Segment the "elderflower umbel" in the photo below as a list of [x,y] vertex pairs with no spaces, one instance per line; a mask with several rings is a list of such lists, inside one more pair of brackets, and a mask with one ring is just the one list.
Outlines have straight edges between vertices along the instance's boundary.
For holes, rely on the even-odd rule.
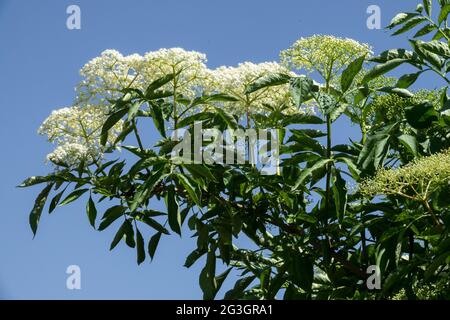
[[205,65],[206,58],[204,54],[194,51],[189,51],[179,48],[170,48],[149,52],[142,56],[135,54],[125,56],[114,50],[106,50],[98,57],[93,59],[84,66],[80,72],[83,79],[77,87],[77,104],[98,104],[109,106],[111,100],[115,100],[122,96],[121,90],[130,87],[144,91],[150,83],[166,75],[175,73],[176,77],[161,88],[192,99],[211,83],[211,73]]
[[[100,136],[102,127],[108,116],[105,110],[102,106],[87,105],[83,107],[78,106],[68,107],[53,111],[49,117],[42,124],[38,131],[39,134],[46,135],[49,141],[55,143],[57,146],[55,150],[47,156],[47,159],[55,163],[63,163],[70,166],[76,165],[82,160],[92,161],[102,156],[103,148],[100,143]],[[123,121],[119,121],[109,132],[107,144],[111,145],[122,130]]]
[[303,112],[306,110],[300,110],[294,105],[289,92],[289,84],[265,88],[249,94],[245,93],[247,87],[259,79],[266,77],[272,74],[294,74],[276,62],[266,62],[257,64],[250,62],[241,63],[236,67],[229,67],[223,66],[214,70],[215,88],[218,92],[226,93],[238,99],[238,103],[227,103],[223,106],[227,111],[241,116],[247,112],[252,113],[266,113],[268,110],[267,105],[276,108],[282,108],[284,114],[290,114]]
[[383,195],[398,195],[408,197],[422,201],[428,198],[429,195],[444,186],[448,186],[450,182],[450,149],[427,157],[420,158],[402,167],[391,169],[380,169],[373,178],[365,181],[360,186],[361,193],[368,196]]
[[310,72],[316,71],[322,76],[325,81],[330,81],[341,72],[344,67],[357,58],[364,55],[368,55],[372,54],[371,48],[368,44],[360,43],[350,38],[342,38],[326,35],[315,35],[305,38],[301,38],[294,43],[289,49],[282,51],[280,55],[282,63],[286,66],[293,69],[304,69]]

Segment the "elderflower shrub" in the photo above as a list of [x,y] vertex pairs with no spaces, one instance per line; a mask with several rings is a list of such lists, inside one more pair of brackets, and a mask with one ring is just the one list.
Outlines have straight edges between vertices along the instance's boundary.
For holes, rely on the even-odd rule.
[[372,54],[371,47],[366,44],[358,42],[352,39],[342,38],[326,35],[315,35],[305,38],[301,38],[294,43],[291,47],[281,52],[280,56],[283,64],[287,67],[293,69],[303,69],[309,72],[317,72],[325,81],[330,82],[336,76],[351,62],[357,58],[364,55],[368,56]]
[[256,113],[263,114],[268,112],[268,106],[280,109],[285,114],[290,114],[308,112],[311,110],[297,108],[294,104],[289,92],[289,84],[264,88],[250,94],[245,93],[248,86],[260,79],[273,74],[294,74],[284,67],[275,62],[266,62],[257,64],[250,62],[244,62],[235,67],[222,66],[213,71],[215,81],[214,86],[216,91],[228,94],[238,99],[238,102],[228,103],[224,104],[224,109],[231,113],[241,116],[247,113],[251,114]]
[[171,48],[148,52],[143,56],[136,54],[125,56],[114,50],[106,50],[98,57],[91,60],[81,69],[80,74],[83,78],[77,87],[77,104],[95,104],[109,106],[111,101],[121,97],[123,88],[130,87],[144,91],[150,83],[166,75],[175,74],[175,79],[166,84],[162,89],[184,96],[191,99],[209,89],[212,82],[212,73],[206,66],[206,55],[195,51],[187,51],[181,48]]
[[[53,111],[40,127],[37,133],[47,136],[48,141],[56,144],[55,150],[46,156],[48,160],[58,165],[66,165],[70,167],[76,166],[83,161],[90,162],[101,158],[103,154],[104,148],[100,143],[100,136],[102,127],[108,116],[103,107],[98,105],[89,105],[84,107],[76,106],[68,107]],[[107,146],[112,144],[122,130],[123,121],[120,121],[110,129],[108,137]]]
[[360,185],[360,192],[364,195],[372,197],[378,195],[397,195],[409,197],[419,200],[423,200],[427,199],[429,195],[442,187],[448,186],[450,182],[450,149],[427,157],[419,158],[402,167],[391,169],[380,169],[373,178],[363,181]]

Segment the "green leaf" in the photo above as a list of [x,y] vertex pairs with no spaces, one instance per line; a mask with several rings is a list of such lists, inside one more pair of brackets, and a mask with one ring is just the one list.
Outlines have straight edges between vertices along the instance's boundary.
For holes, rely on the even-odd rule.
[[151,112],[152,118],[156,128],[160,132],[161,136],[165,138],[166,137],[165,126],[164,120],[161,108],[158,104],[152,103],[151,106]]
[[396,26],[406,22],[411,19],[419,15],[417,14],[419,13],[399,13],[393,18],[387,28],[390,29],[394,28]]
[[442,22],[446,21],[448,16],[450,12],[450,4],[445,4],[442,8],[439,15],[438,20],[439,25],[443,23]]
[[97,215],[97,209],[96,209],[94,201],[93,202],[92,197],[89,197],[89,199],[86,208],[87,215],[90,223],[93,228],[95,229],[95,222]]
[[142,103],[141,101],[135,101],[130,107],[128,113],[128,121],[132,120],[136,115]]
[[47,200],[49,193],[52,188],[54,184],[50,183],[40,192],[35,201],[34,206],[29,216],[29,223],[31,228],[34,235],[36,235],[36,233],[39,222],[42,212],[43,209]]
[[289,75],[283,74],[273,74],[260,78],[256,81],[247,87],[246,91],[245,92],[246,94],[250,94],[261,89],[269,87],[281,85],[289,83],[290,79],[293,78]]
[[299,252],[291,255],[286,259],[288,264],[288,271],[292,278],[294,283],[305,291],[310,292],[312,288],[313,278],[314,275],[313,264],[310,258],[305,256],[301,256]]
[[212,112],[199,112],[201,113],[196,113],[190,116],[184,118],[180,121],[178,123],[176,127],[177,128],[182,128],[192,124],[199,121],[209,120],[213,118],[216,114]]
[[435,30],[436,30],[436,26],[435,25],[427,24],[429,25],[425,25],[424,27],[417,31],[413,37],[414,38],[420,37],[426,35]]
[[159,232],[159,233],[170,234],[168,230],[162,225],[160,223],[153,219],[148,216],[144,215],[141,215],[136,218],[136,219],[146,224],[150,227]]
[[125,220],[122,224],[120,228],[118,230],[110,246],[110,250],[113,250],[117,245],[123,238],[125,236],[127,221],[129,220]]
[[153,172],[149,178],[147,178],[143,185],[140,188],[133,198],[129,207],[131,212],[134,212],[138,207],[145,199],[148,193],[151,192],[156,185],[165,178],[167,177],[167,174],[163,174],[163,172],[167,169],[164,167],[154,172]]
[[125,239],[126,243],[129,247],[134,248],[136,244],[134,238],[134,229],[130,220],[126,219],[125,222]]
[[436,54],[428,50],[424,47],[425,42],[418,40],[409,40],[409,41],[417,54],[423,59],[430,63],[431,64],[436,68],[440,70],[441,69],[443,65],[445,60],[443,58]]
[[418,57],[413,52],[403,49],[390,49],[392,50],[387,50],[383,52],[378,56],[370,58],[369,61],[380,63],[384,63],[394,59],[414,60]]
[[289,115],[285,116],[282,120],[282,125],[285,126],[293,124],[323,124],[324,122],[321,118],[313,115],[305,115],[300,114],[296,115]]
[[228,268],[228,269],[224,271],[224,272],[219,275],[215,277],[216,288],[215,289],[215,295],[219,291],[223,283],[229,274],[231,272],[232,268]]
[[76,200],[89,190],[90,189],[79,189],[74,191],[65,198],[60,204],[60,206],[63,206],[72,202]]
[[361,82],[361,84],[365,84],[374,79],[392,70],[402,64],[409,60],[401,58],[395,58],[384,63],[377,65],[373,68],[366,74]]
[[199,277],[199,281],[200,287],[203,292],[203,300],[213,300],[217,292],[217,284],[215,280],[216,258],[215,254],[216,248],[214,245],[211,245],[209,249],[205,266],[202,270]]
[[169,186],[165,197],[166,204],[168,211],[168,220],[170,228],[175,232],[180,235],[181,235],[181,216],[179,211],[179,207],[176,198],[175,191],[173,186]]
[[107,209],[102,218],[102,222],[100,224],[98,228],[99,232],[105,229],[120,217],[123,216],[123,215],[126,210],[126,208],[120,205],[117,205]]
[[106,144],[108,138],[108,134],[109,130],[121,120],[128,112],[129,108],[123,108],[111,114],[105,122],[102,128],[101,133],[101,137],[100,141],[102,146],[106,145]]
[[418,156],[418,144],[416,138],[413,136],[405,134],[398,136],[398,138],[399,142],[403,145],[404,145],[407,150],[415,157]]
[[52,213],[57,206],[62,196],[66,189],[65,189],[60,192],[51,200],[49,208],[49,213]]
[[151,259],[153,260],[156,250],[160,240],[162,234],[159,232],[154,235],[153,235],[149,241],[148,246],[148,253]]
[[428,16],[431,16],[432,12],[432,0],[423,0],[423,4],[426,12]]
[[204,165],[200,164],[183,164],[183,168],[184,167],[195,177],[202,177],[206,178],[215,182],[217,182],[216,178],[214,176],[209,169],[209,168]]
[[149,84],[145,92],[146,99],[152,96],[157,89],[159,89],[166,84],[173,80],[177,74],[175,74],[171,73],[173,74],[168,74],[161,77],[155,80]]
[[410,30],[421,23],[428,20],[424,17],[422,16],[418,16],[413,18],[408,21],[400,28],[395,32],[391,35],[399,35],[406,32]]
[[140,265],[145,259],[145,248],[144,239],[141,233],[137,227],[136,229],[136,241],[137,259],[137,264]]
[[177,176],[180,182],[188,193],[193,202],[199,206],[201,206],[201,203],[196,193],[195,189],[192,185],[190,181],[185,176],[181,174],[177,174]]
[[403,88],[389,87],[384,87],[379,89],[376,91],[389,93],[391,94],[395,94],[401,97],[408,98],[410,98],[414,96],[414,94],[408,90]]
[[21,183],[18,187],[22,188],[31,186],[42,183],[47,182],[54,180],[55,177],[53,175],[50,175],[46,176],[33,176],[28,178]]
[[238,128],[238,124],[235,118],[230,114],[221,108],[217,107],[213,107],[216,112],[223,120],[229,128],[234,129]]
[[310,167],[304,168],[301,172],[300,176],[299,176],[293,189],[297,190],[302,183],[310,176],[312,175],[314,171],[318,170],[329,164],[329,163],[334,161],[331,159],[322,159],[318,161],[315,164]]
[[450,50],[449,46],[447,42],[443,42],[434,40],[433,41],[425,42],[417,41],[418,45],[425,50],[434,53],[439,56],[444,57],[448,59],[450,58]]
[[439,120],[439,113],[435,110],[433,105],[428,102],[427,102],[413,106],[407,107],[405,111],[405,115],[408,122],[413,128],[419,129],[423,129],[427,128],[434,122]]
[[350,87],[354,80],[356,76],[361,70],[366,57],[366,55],[364,55],[360,57],[351,62],[346,69],[342,72],[341,81],[341,88],[342,92],[346,92]]
[[207,253],[207,250],[202,250],[196,249],[190,253],[186,259],[184,265],[186,268],[190,268],[198,259],[206,253]]
[[358,160],[358,164],[363,170],[372,169],[377,169],[382,163],[387,151],[389,145],[390,135],[385,133],[379,133],[373,135],[368,138],[359,156]]
[[417,80],[419,76],[423,71],[420,71],[416,73],[406,74],[401,77],[400,77],[395,86],[395,87],[400,88],[408,88]]
[[256,277],[254,276],[249,276],[240,279],[236,282],[233,288],[227,292],[226,293],[224,297],[225,300],[233,300],[242,298],[244,292],[250,284],[254,281]]
[[347,204],[347,189],[345,180],[342,178],[340,172],[337,170],[333,170],[334,172],[334,182],[332,186],[332,191],[333,193],[336,210],[336,212],[339,223],[342,223],[344,215],[345,215]]
[[295,103],[297,106],[301,106],[302,103],[310,99],[311,97],[311,93],[313,92],[313,88],[314,84],[312,79],[311,78],[304,75],[302,75],[297,77],[291,78],[290,83],[290,91]]

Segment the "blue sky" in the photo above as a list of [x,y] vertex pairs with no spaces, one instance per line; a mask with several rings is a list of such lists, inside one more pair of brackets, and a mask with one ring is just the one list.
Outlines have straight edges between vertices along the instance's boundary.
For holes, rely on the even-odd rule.
[[[125,54],[142,53],[164,47],[182,47],[207,53],[209,66],[232,65],[245,61],[261,62],[277,60],[279,52],[300,37],[319,33],[351,38],[371,44],[376,52],[408,45],[404,37],[392,38],[385,30],[369,30],[366,26],[367,8],[371,3],[381,7],[383,27],[398,11],[414,8],[416,1],[368,0],[316,0],[312,1],[288,0],[232,0],[222,1],[200,0],[130,0],[124,1],[102,0],[67,1],[59,0],[26,1],[22,0],[0,0],[0,94],[1,118],[0,135],[2,143],[0,197],[2,203],[0,229],[0,298],[13,299],[197,299],[202,297],[197,278],[201,263],[190,269],[183,268],[184,258],[195,246],[189,235],[166,237],[160,244],[155,261],[137,266],[135,262],[135,252],[122,244],[110,253],[108,249],[115,230],[111,229],[100,233],[90,228],[85,212],[85,201],[77,202],[56,210],[50,217],[44,212],[35,240],[28,226],[28,215],[39,188],[19,189],[15,188],[26,176],[47,174],[51,169],[43,160],[52,147],[35,131],[52,110],[72,104],[74,96],[74,87],[79,80],[78,70],[89,60],[111,47]],[[66,267],[73,264],[80,265],[82,274],[82,290],[66,290]],[[66,8],[73,3],[81,7],[82,30],[68,30],[66,26]],[[342,122],[337,124],[335,143],[344,142],[353,129]]]

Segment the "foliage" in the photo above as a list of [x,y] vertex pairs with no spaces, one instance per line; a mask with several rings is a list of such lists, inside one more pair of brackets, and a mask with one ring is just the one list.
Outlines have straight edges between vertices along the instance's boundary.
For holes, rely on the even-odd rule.
[[[118,231],[111,244],[111,250],[122,241],[136,250],[137,262],[156,257],[159,243],[170,233],[182,234],[188,226],[196,240],[196,247],[186,259],[185,266],[190,267],[203,257],[205,264],[198,278],[205,299],[214,299],[231,271],[240,272],[239,280],[225,293],[225,299],[405,299],[449,299],[450,225],[449,192],[450,104],[446,89],[414,92],[408,89],[426,72],[432,72],[447,85],[450,53],[447,20],[450,4],[442,0],[432,6],[432,1],[425,0],[415,11],[397,15],[388,26],[398,35],[421,25],[410,41],[411,51],[396,48],[371,57],[370,46],[352,40],[320,35],[301,39],[281,54],[282,63],[244,64],[234,68],[226,67],[210,70],[206,67],[204,54],[177,49],[164,49],[141,56],[124,57],[115,51],[107,51],[81,69],[85,78],[78,87],[77,105],[66,113],[59,111],[48,119],[41,130],[62,147],[69,143],[80,144],[90,151],[91,141],[97,152],[89,156],[68,146],[67,156],[48,157],[55,165],[54,172],[46,176],[29,178],[22,183],[22,187],[44,184],[30,215],[30,224],[35,234],[46,202],[54,192],[48,211],[85,197],[87,215],[91,225],[99,230],[116,227]],[[262,175],[258,167],[250,164],[194,163],[175,162],[171,154],[176,144],[170,137],[175,129],[182,128],[192,134],[197,120],[207,129],[276,128],[281,142],[281,168],[275,175]],[[333,144],[333,125],[340,117],[361,128],[361,140],[337,145]],[[375,264],[381,272],[381,290],[368,290],[366,268]],[[161,136],[153,147],[148,147],[140,133],[150,120]],[[89,108],[104,108],[94,116],[106,115],[99,130],[96,119],[87,125],[74,114],[88,112]],[[384,75],[402,65],[408,65],[416,70],[397,79]],[[99,220],[97,212],[98,203],[108,200],[108,208]],[[243,248],[236,245],[236,238],[245,238],[252,244]],[[112,160],[118,148],[124,149],[128,156]],[[153,230],[152,236],[145,240],[144,226]],[[87,138],[79,133],[85,127],[93,134]],[[163,200],[168,210],[159,211],[155,209]],[[288,68],[307,71],[308,75],[298,75]],[[439,12],[437,20],[432,17],[432,9]],[[433,40],[422,41],[428,34],[433,34]]]

